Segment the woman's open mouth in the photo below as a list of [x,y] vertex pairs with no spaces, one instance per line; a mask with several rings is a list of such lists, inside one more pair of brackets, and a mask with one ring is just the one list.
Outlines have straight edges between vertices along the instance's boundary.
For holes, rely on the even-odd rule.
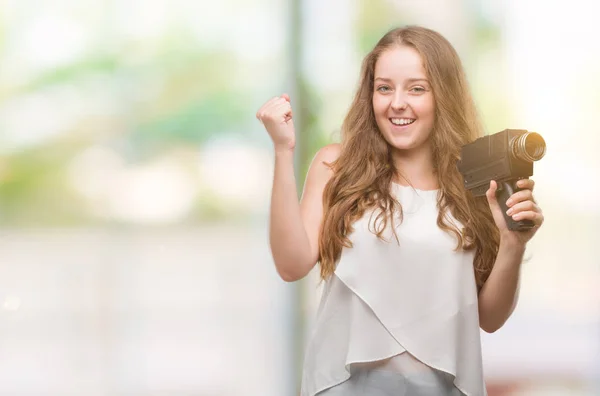
[[416,121],[416,119],[410,118],[390,118],[390,122],[396,127],[404,128],[410,125]]

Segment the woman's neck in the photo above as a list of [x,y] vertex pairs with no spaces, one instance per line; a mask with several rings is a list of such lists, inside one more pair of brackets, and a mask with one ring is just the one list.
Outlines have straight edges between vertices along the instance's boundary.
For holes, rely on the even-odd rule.
[[427,190],[431,190],[439,188],[437,177],[434,170],[432,153],[428,146],[423,146],[420,149],[408,151],[402,150],[395,150],[392,155],[395,167],[399,173],[396,181],[400,184],[411,185],[418,189]]

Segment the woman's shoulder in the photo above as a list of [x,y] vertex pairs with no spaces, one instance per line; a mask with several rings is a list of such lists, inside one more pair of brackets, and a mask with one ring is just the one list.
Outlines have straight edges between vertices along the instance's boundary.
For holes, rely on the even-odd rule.
[[341,144],[337,143],[332,143],[327,145],[326,145],[319,149],[316,154],[315,158],[321,161],[330,162],[337,160],[341,152]]
[[309,170],[309,174],[314,173],[327,177],[327,180],[332,174],[332,165],[339,157],[341,150],[341,145],[338,143],[331,143],[319,149],[314,156]]

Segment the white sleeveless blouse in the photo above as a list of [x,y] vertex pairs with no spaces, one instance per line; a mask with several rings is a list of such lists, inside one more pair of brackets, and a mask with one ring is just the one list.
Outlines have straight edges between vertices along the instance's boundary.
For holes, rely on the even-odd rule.
[[[352,366],[370,362],[386,362],[377,370],[389,370],[404,375],[413,370],[440,370],[450,375],[456,388],[466,396],[486,396],[482,365],[477,293],[473,267],[474,252],[455,251],[456,238],[437,226],[437,190],[427,191],[419,190],[393,183],[392,190],[403,207],[403,220],[394,222],[399,244],[387,226],[384,242],[371,232],[376,215],[368,213],[354,225],[354,231],[349,237],[353,244],[353,248],[344,248],[334,274],[325,284],[316,319],[306,351],[302,379],[301,396],[311,396],[349,380]],[[449,217],[456,225],[461,223]]]

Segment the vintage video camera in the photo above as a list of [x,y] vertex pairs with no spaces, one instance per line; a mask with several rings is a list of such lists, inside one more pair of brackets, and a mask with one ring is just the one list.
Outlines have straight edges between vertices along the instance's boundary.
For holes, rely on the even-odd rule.
[[496,194],[498,201],[509,229],[515,231],[527,230],[533,227],[533,222],[529,220],[515,221],[505,213],[508,209],[506,203],[507,199],[515,192],[519,190],[515,183],[520,179],[527,178],[533,175],[533,162],[540,160],[546,154],[546,143],[540,134],[525,130],[507,129],[497,133],[479,138],[472,142],[463,146],[461,150],[461,158],[456,165],[464,178],[465,187],[471,191],[475,196],[483,196],[488,189],[491,180],[496,180],[498,187]]

